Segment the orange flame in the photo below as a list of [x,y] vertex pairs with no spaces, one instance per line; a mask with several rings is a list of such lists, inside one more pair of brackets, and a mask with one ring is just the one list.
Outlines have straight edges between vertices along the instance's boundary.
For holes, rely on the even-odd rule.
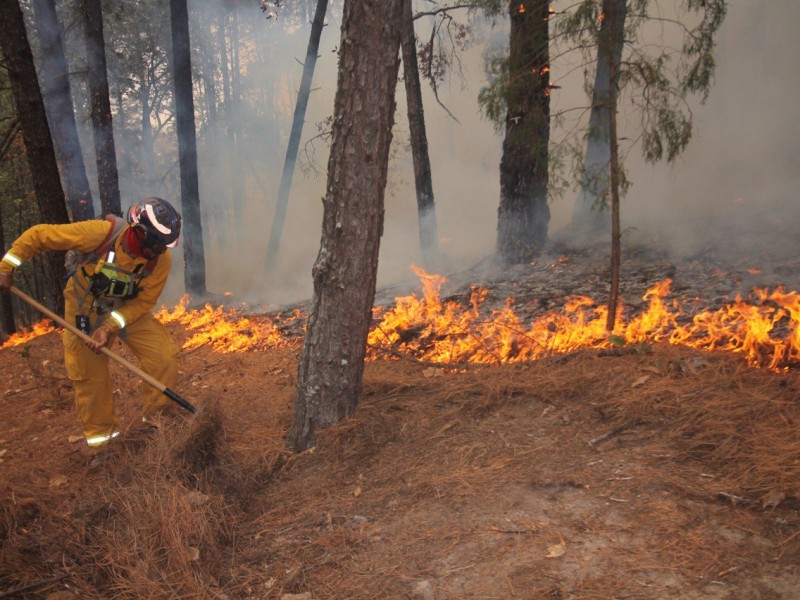
[[[448,364],[528,361],[583,348],[600,348],[613,346],[605,329],[607,309],[586,296],[575,296],[567,299],[562,309],[545,314],[526,326],[512,308],[513,299],[507,299],[504,309],[491,311],[488,318],[479,319],[479,309],[488,292],[480,288],[473,289],[468,309],[453,301],[441,302],[439,292],[446,280],[413,267],[423,282],[424,298],[413,296],[397,299],[396,306],[384,314],[382,320],[369,334],[369,344],[411,353],[423,360]],[[725,350],[743,354],[751,365],[777,369],[800,364],[800,295],[779,288],[773,291],[753,290],[757,302],[752,304],[737,297],[734,302],[716,310],[705,310],[688,317],[676,299],[669,300],[671,280],[665,280],[651,287],[642,298],[649,304],[643,314],[625,320],[624,307],[620,306],[614,335],[627,343],[664,342],[708,350]]]
[[[397,298],[390,309],[375,308],[372,315],[377,323],[368,333],[369,359],[386,356],[380,349],[389,349],[412,355],[421,360],[447,365],[463,363],[495,363],[528,361],[585,348],[606,348],[620,340],[629,344],[652,343],[678,344],[704,350],[723,350],[742,354],[750,365],[777,370],[800,367],[800,294],[779,287],[773,290],[756,289],[745,299],[738,295],[732,302],[715,309],[700,309],[696,299],[684,301],[692,307],[685,310],[679,300],[670,297],[672,280],[664,280],[649,288],[643,296],[646,306],[641,313],[630,316],[620,302],[612,340],[605,328],[607,309],[587,296],[569,296],[561,308],[529,320],[522,317],[514,310],[514,298],[507,298],[502,308],[491,310],[482,309],[490,291],[476,285],[470,290],[468,303],[441,299],[441,290],[447,279],[412,266],[422,285],[422,297],[413,294]],[[238,309],[206,305],[200,309],[188,309],[189,297],[185,295],[171,311],[164,306],[155,316],[165,324],[176,323],[184,326],[189,335],[181,348],[188,350],[205,345],[220,353],[259,351],[296,344],[299,335],[284,335],[281,328],[304,316],[298,309],[286,317],[270,316],[247,317]],[[43,320],[30,329],[11,336],[1,347],[14,346],[54,330],[49,320]],[[568,257],[559,257],[558,263],[566,262]]]
[[30,329],[23,329],[9,336],[4,343],[0,345],[0,349],[11,347],[23,344],[37,337],[56,330],[50,319],[44,319],[33,325]]
[[526,8],[525,8],[524,4],[520,4],[519,6],[518,13],[524,13],[526,12]]
[[[187,310],[189,296],[185,295],[172,311],[167,310],[164,306],[155,316],[164,323],[179,323],[185,326],[187,330],[194,333],[184,343],[181,349],[188,350],[208,344],[217,352],[225,353],[260,350],[285,346],[290,342],[282,335],[275,322],[268,318],[250,319],[241,315],[241,311],[220,306],[215,308],[208,304],[201,309]],[[295,317],[299,317],[298,310]]]

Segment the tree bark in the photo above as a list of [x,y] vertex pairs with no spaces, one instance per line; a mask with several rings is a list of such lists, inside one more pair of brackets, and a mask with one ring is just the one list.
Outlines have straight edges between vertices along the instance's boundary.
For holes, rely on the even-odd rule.
[[509,13],[511,22],[506,127],[500,167],[500,200],[498,212],[497,251],[501,258],[510,263],[521,263],[529,261],[540,253],[546,241],[550,217],[547,194],[548,186],[549,104],[549,54],[548,45],[549,1],[538,0],[521,3],[517,0],[510,0]]
[[295,450],[303,450],[315,445],[317,431],[341,421],[355,413],[361,388],[367,337],[372,317],[380,242],[383,226],[384,198],[395,105],[395,91],[399,65],[399,50],[403,0],[346,0],[343,15],[338,78],[324,208],[321,247],[313,268],[314,296],[299,368],[294,417],[288,440]]
[[[0,294],[0,332],[3,334],[0,337],[0,343],[4,342],[9,335],[16,333],[16,326],[13,307],[11,300],[11,296],[7,291]],[[5,249],[6,245],[4,233],[4,224],[2,211],[0,206],[0,248]]]
[[41,74],[41,86],[56,151],[61,168],[62,180],[72,218],[76,221],[94,219],[94,206],[74,114],[69,76],[69,70],[64,51],[54,0],[33,0],[32,5],[42,50]]
[[178,141],[181,187],[181,201],[185,234],[182,238],[184,251],[184,275],[186,292],[198,299],[206,295],[205,263],[202,226],[200,214],[199,185],[197,158],[197,152],[192,83],[188,11],[186,0],[170,0],[173,59],[173,69],[176,125]]
[[101,210],[102,215],[114,214],[122,216],[118,175],[106,63],[101,0],[84,0],[84,9],[86,32],[86,50],[91,107],[91,113]]
[[610,72],[612,61],[619,65],[624,44],[624,27],[627,5],[627,0],[603,0],[602,10],[604,17],[601,23],[598,37],[597,62],[594,85],[592,91],[592,101],[582,177],[582,184],[574,206],[570,226],[577,238],[589,241],[608,235],[609,223],[608,205],[609,193],[610,134],[609,106],[612,87]]
[[438,238],[430,162],[419,73],[412,7],[412,0],[405,0],[403,9],[402,50],[403,70],[412,153],[417,201],[420,245],[423,261],[426,267],[430,267],[436,259],[438,251]]
[[327,0],[317,0],[316,10],[310,33],[300,86],[295,107],[292,125],[288,142],[280,184],[272,223],[267,252],[267,274],[270,275],[276,266],[289,195],[299,147],[318,52],[321,35],[327,10]]
[[[620,168],[618,156],[617,117],[617,76],[620,58],[614,53],[609,61],[608,78],[608,111],[610,184],[611,206],[611,275],[606,330],[612,335],[615,326],[618,304],[621,268],[621,243],[620,198],[619,190],[620,180]],[[624,9],[622,13],[614,11],[605,12],[608,23],[609,31],[613,33],[622,29],[615,20],[620,18],[624,19]],[[606,47],[611,47],[617,41],[610,36],[605,42]],[[616,5],[622,4],[623,10],[625,0],[616,0]],[[608,0],[609,4],[614,4],[615,0]]]
[[[59,175],[54,148],[21,7],[18,0],[1,0],[0,5],[0,39],[17,111],[21,124],[22,134],[41,218],[46,223],[69,223],[69,218]],[[44,303],[58,313],[63,315],[63,300],[62,283],[66,275],[63,260],[63,253],[52,252],[44,259],[48,270],[44,292]]]

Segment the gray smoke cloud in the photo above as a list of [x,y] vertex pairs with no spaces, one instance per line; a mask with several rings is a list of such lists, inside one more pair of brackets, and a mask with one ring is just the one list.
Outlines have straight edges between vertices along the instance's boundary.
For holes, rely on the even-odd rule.
[[[637,148],[626,156],[626,171],[633,184],[621,207],[626,242],[647,241],[683,257],[711,248],[735,256],[782,260],[798,249],[794,227],[798,220],[798,138],[795,133],[800,95],[800,70],[795,67],[796,29],[800,5],[793,3],[732,1],[718,38],[716,82],[706,104],[693,103],[694,136],[687,150],[672,164],[645,165]],[[243,132],[244,152],[238,158],[227,140],[220,137],[213,144],[206,128],[199,134],[200,180],[209,289],[218,293],[229,292],[254,304],[272,307],[308,298],[312,292],[311,268],[319,248],[328,148],[317,127],[331,115],[336,87],[338,46],[340,42],[341,1],[332,1],[322,38],[300,147],[301,161],[295,171],[275,278],[265,279],[266,250],[293,111],[311,24],[266,18],[256,5],[235,4],[243,47],[239,49],[244,101],[236,108],[252,129]],[[451,74],[438,90],[443,109],[427,86],[422,85],[441,252],[452,259],[449,270],[472,264],[494,253],[502,137],[480,113],[476,96],[486,81],[484,58],[486,48],[507,42],[507,22],[501,18],[494,28],[478,19],[474,24],[475,44],[460,56],[460,74]],[[386,196],[386,222],[381,246],[378,285],[412,286],[418,281],[408,267],[420,263],[417,216],[403,82],[398,83],[395,141]],[[127,170],[139,149],[126,143],[126,136],[115,130],[125,207],[139,194],[159,194],[172,199],[180,197],[176,166],[168,161],[149,190]],[[562,87],[552,95],[555,107],[586,106],[581,70],[569,74],[571,66],[554,64],[552,76]],[[192,44],[212,44],[219,2],[204,0],[190,3]],[[568,223],[576,193],[571,191],[551,202],[551,234]],[[182,267],[177,263],[163,301],[174,302],[182,295]],[[242,224],[235,228],[230,191],[241,185],[244,199]],[[203,119],[215,118],[222,132],[229,125],[223,112],[211,116],[198,93],[194,103]],[[635,138],[635,117],[623,114],[623,124]],[[430,24],[420,19],[416,35],[425,40]],[[167,154],[171,142],[163,136],[156,142],[158,151]],[[192,57],[195,70],[206,69],[195,52]],[[86,139],[86,115],[77,114]]]

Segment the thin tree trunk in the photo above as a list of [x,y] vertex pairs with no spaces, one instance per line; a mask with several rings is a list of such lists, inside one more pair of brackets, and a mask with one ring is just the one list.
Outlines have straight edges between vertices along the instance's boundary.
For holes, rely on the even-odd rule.
[[[14,312],[10,294],[8,292],[0,293],[0,332],[2,332],[2,337],[0,343],[4,342],[9,335],[16,333],[16,326],[14,316]],[[2,210],[0,205],[0,248],[7,249],[4,233],[4,226]]]
[[333,136],[329,159],[320,251],[313,267],[314,296],[299,368],[294,417],[288,438],[292,447],[299,452],[315,444],[317,431],[354,415],[361,390],[367,337],[372,316],[380,241],[383,226],[384,200],[395,103],[403,0],[382,0],[378,2],[346,0],[344,6],[337,89],[334,107]]
[[64,52],[54,0],[33,0],[32,5],[41,43],[42,59],[41,79],[42,91],[49,122],[61,168],[62,179],[72,217],[76,221],[85,220],[94,218],[94,207],[74,114],[68,66]]
[[[69,218],[60,179],[51,135],[21,8],[18,0],[1,0],[0,5],[0,42],[7,67],[17,112],[19,117],[30,170],[32,174],[33,185],[42,219],[44,223],[69,223]],[[63,253],[52,252],[44,259],[47,271],[44,303],[63,315],[63,302],[62,283],[65,277]]]
[[[614,56],[610,62],[608,73],[609,79],[609,101],[608,106],[610,165],[611,203],[611,276],[606,329],[611,335],[615,326],[618,303],[621,265],[621,229],[620,220],[619,171],[617,129],[617,76],[619,60]],[[620,16],[610,11],[605,18],[611,21],[608,28],[614,32],[615,25],[614,20]]]
[[154,141],[153,128],[151,119],[152,115],[152,106],[150,102],[150,95],[151,89],[149,85],[143,84],[139,89],[138,94],[141,113],[141,146],[140,146],[142,170],[144,175],[144,182],[147,189],[155,188]]
[[606,236],[609,227],[608,202],[610,189],[609,184],[610,141],[609,120],[609,97],[611,93],[611,79],[609,75],[612,62],[620,63],[624,44],[624,26],[628,0],[603,0],[602,8],[604,17],[601,23],[598,37],[597,64],[592,95],[592,106],[589,123],[581,187],[573,208],[571,227],[574,235],[586,241]]
[[184,273],[186,292],[198,299],[206,295],[205,262],[200,208],[196,137],[192,88],[190,45],[187,0],[170,0],[173,59],[173,67],[176,125],[178,140],[181,186],[181,201],[185,234],[183,240],[185,268]]
[[[212,250],[223,248],[222,231],[225,226],[224,219],[224,211],[220,204],[220,199],[224,198],[224,191],[226,187],[224,180],[224,164],[219,164],[223,161],[215,160],[210,166],[207,175],[204,179],[207,183],[207,197],[216,198],[214,202],[203,206],[205,221],[206,239],[214,242]],[[220,146],[220,133],[218,107],[216,71],[217,60],[215,55],[213,41],[209,39],[209,46],[202,56],[202,63],[204,94],[208,119],[205,131],[205,147],[211,152],[218,153]],[[213,29],[213,15],[208,15],[208,21],[203,23],[203,27],[210,33]]]
[[101,0],[84,0],[84,7],[86,30],[86,49],[89,87],[91,100],[91,112],[101,210],[102,215],[114,214],[122,216],[118,175],[106,63]]
[[271,229],[267,253],[267,275],[271,274],[277,262],[280,243],[297,156],[317,57],[321,35],[328,4],[327,0],[317,0],[316,12],[312,24],[300,86],[298,93],[278,194]]
[[547,240],[550,212],[548,204],[548,149],[550,128],[549,121],[549,16],[547,0],[539,0],[522,4],[516,0],[509,0],[509,13],[511,22],[506,127],[500,167],[500,201],[498,210],[497,251],[501,258],[510,263],[528,262],[540,253]]
[[0,163],[4,160],[7,154],[12,147],[17,136],[21,130],[21,124],[18,116],[14,116],[2,140],[0,140]]
[[[244,206],[246,199],[245,172],[244,168],[245,164],[241,120],[241,87],[240,54],[239,23],[237,6],[233,5],[231,20],[231,61],[232,68],[230,73],[231,91],[231,101],[228,115],[232,134],[233,152],[233,176],[230,182],[232,191],[234,228],[236,232],[243,232],[245,228],[244,215]],[[243,236],[237,235],[232,239],[242,250],[241,241]]]
[[417,52],[412,9],[412,0],[404,0],[402,40],[402,53],[404,80],[414,170],[418,212],[419,236],[422,256],[425,266],[431,266],[436,258],[438,249],[438,238],[431,170],[417,57]]
[[222,179],[224,183],[223,189],[225,193],[216,204],[218,208],[215,212],[217,216],[218,240],[221,246],[229,240],[233,240],[228,231],[236,228],[233,220],[231,207],[234,196],[234,182],[236,178],[234,174],[233,156],[236,148],[233,123],[234,118],[231,95],[230,71],[226,33],[227,25],[227,11],[221,3],[218,11],[219,23],[217,29],[217,33],[219,49],[219,62],[222,75],[222,117],[225,123],[225,130],[227,135],[224,145],[225,151],[220,163],[220,167],[223,172]]

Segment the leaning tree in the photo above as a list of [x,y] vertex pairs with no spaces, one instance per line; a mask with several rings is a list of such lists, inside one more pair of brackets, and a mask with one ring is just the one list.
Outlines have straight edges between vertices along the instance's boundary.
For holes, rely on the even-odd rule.
[[384,198],[395,108],[395,92],[398,71],[403,0],[382,0],[378,1],[346,0],[343,15],[337,87],[334,106],[332,142],[329,160],[320,251],[313,267],[314,295],[299,368],[294,417],[288,440],[295,450],[303,450],[315,445],[317,430],[330,426],[354,414],[360,394],[367,338],[372,314],[384,212]]

